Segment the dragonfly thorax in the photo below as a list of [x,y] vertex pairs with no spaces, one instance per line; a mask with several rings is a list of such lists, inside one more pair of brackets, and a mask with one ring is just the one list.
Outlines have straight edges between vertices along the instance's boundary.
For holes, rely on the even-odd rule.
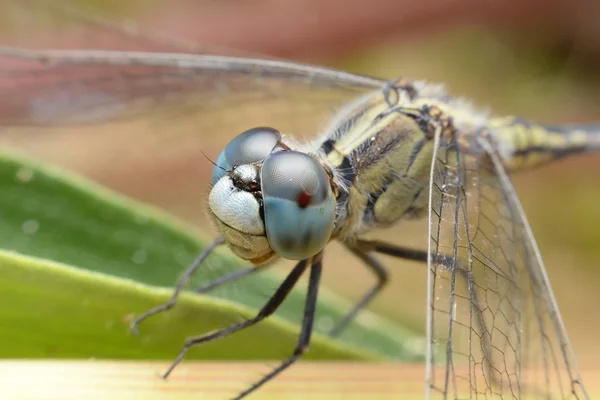
[[238,256],[255,264],[260,264],[278,256],[289,259],[298,260],[308,258],[318,253],[329,242],[334,227],[336,204],[332,191],[331,177],[320,161],[308,154],[291,150],[281,142],[280,133],[271,128],[256,128],[244,132],[230,142],[218,158],[213,174],[213,187],[209,196],[210,211],[218,229],[232,251]]

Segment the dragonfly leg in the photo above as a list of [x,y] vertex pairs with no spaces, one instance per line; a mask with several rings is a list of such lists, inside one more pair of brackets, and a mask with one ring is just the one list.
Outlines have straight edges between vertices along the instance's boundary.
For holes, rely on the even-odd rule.
[[253,274],[258,271],[265,268],[258,268],[254,266],[249,266],[238,270],[233,271],[213,280],[206,283],[198,288],[193,290],[197,293],[206,293],[221,286],[225,284]]
[[298,341],[291,356],[284,361],[277,367],[236,397],[235,400],[241,399],[272,379],[290,366],[301,357],[304,353],[308,351],[314,320],[318,291],[322,269],[322,252],[312,258],[311,265],[311,269],[301,329]]
[[208,282],[196,289],[193,290],[198,293],[206,293],[219,287],[230,282],[235,281],[244,277],[252,275],[257,272],[266,270],[269,267],[275,264],[274,262],[270,262],[259,266],[253,265],[248,266],[228,273],[220,277]]
[[[483,311],[471,272],[458,259],[455,270],[466,283],[469,296],[473,305],[477,326],[482,342],[482,349],[484,353],[485,367],[488,371],[488,375],[495,384],[499,382],[497,375],[493,373],[492,351],[490,334],[487,330],[482,312]],[[359,240],[355,245],[364,252],[374,252],[387,255],[394,257],[426,263],[428,259],[428,255],[426,251],[412,249],[396,245],[381,241],[369,241]],[[446,265],[452,265],[452,257],[441,254],[436,256],[436,262]],[[361,299],[358,304],[362,303]]]
[[365,265],[375,273],[377,280],[376,284],[366,292],[350,311],[337,323],[329,333],[330,336],[339,336],[358,313],[362,309],[384,288],[388,281],[388,273],[385,267],[374,256],[368,253],[374,252],[401,258],[423,262],[427,262],[427,252],[413,249],[406,248],[379,241],[373,241],[359,240],[352,245],[346,244],[346,247],[356,256],[363,261]]
[[346,244],[346,247],[356,256],[363,261],[366,266],[374,272],[377,278],[376,284],[366,292],[350,311],[337,323],[329,333],[329,335],[334,337],[339,335],[365,306],[381,291],[388,281],[388,274],[386,268],[373,256],[368,253],[375,252],[405,259],[427,262],[427,253],[423,251],[406,248],[389,244],[384,242],[359,240],[353,245]]
[[211,254],[214,249],[220,245],[224,244],[224,238],[219,237],[205,249],[201,253],[186,270],[179,280],[172,296],[167,303],[162,304],[151,309],[134,319],[130,325],[130,329],[133,334],[138,334],[138,327],[141,322],[151,316],[170,309],[175,305],[181,292],[185,287],[195,272],[206,258]]
[[346,245],[347,248],[375,273],[377,280],[376,284],[368,290],[355,305],[333,328],[329,333],[330,336],[335,337],[339,335],[355,317],[358,312],[362,309],[381,291],[388,281],[388,273],[384,266],[373,256],[357,247]]
[[[200,336],[188,338],[179,354],[163,376],[165,380],[174,369],[182,360],[189,349],[194,346],[204,343],[223,338],[233,333],[253,325],[273,314],[286,298],[298,281],[302,274],[306,269],[309,263],[309,259],[305,259],[297,263],[279,287],[264,306],[258,312],[255,317],[239,322],[228,327],[205,334]],[[267,381],[263,378],[258,386],[252,385],[257,387]],[[307,296],[307,302],[311,299]],[[312,320],[309,327],[312,328]],[[312,312],[314,315],[314,305]],[[314,261],[310,260],[312,265]],[[311,278],[313,273],[311,269]],[[316,301],[316,292],[314,295]],[[305,312],[305,320],[306,318],[306,310]],[[303,333],[304,331],[304,323],[303,325]],[[309,289],[309,296],[311,292]]]

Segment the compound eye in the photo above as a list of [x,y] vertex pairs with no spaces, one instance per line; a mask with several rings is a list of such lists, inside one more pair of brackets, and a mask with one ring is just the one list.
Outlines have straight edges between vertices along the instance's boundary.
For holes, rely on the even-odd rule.
[[212,180],[213,185],[227,173],[226,171],[230,170],[236,166],[255,163],[264,160],[271,152],[279,142],[281,138],[280,132],[270,127],[259,127],[245,131],[229,142],[216,161],[216,165],[213,169]]
[[335,219],[335,200],[332,193],[329,177],[324,168],[317,160],[307,154],[293,151],[281,151],[273,154],[266,158],[263,164],[261,172],[261,187],[263,196],[265,223],[267,238],[273,251],[283,258],[298,260],[313,256],[323,249],[330,239],[333,230]]

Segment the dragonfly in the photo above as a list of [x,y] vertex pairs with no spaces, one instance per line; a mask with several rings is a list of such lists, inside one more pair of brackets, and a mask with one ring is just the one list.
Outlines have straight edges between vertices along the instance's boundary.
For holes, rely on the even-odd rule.
[[[198,291],[203,292],[266,269],[278,258],[297,262],[256,316],[216,331],[189,338],[164,377],[168,377],[191,347],[220,339],[258,323],[273,314],[305,273],[310,277],[298,342],[287,359],[235,397],[245,398],[295,363],[309,349],[325,251],[332,241],[340,242],[376,276],[377,282],[333,328],[329,334],[337,337],[385,286],[389,273],[377,256],[384,255],[421,262],[427,269],[427,344],[424,391],[427,399],[502,398],[589,399],[534,236],[511,180],[511,174],[573,155],[600,150],[600,124],[554,125],[487,113],[448,93],[442,85],[400,78],[392,81],[321,67],[272,59],[213,54],[193,48],[189,52],[160,51],[38,49],[0,44],[0,131],[65,128],[118,122],[168,109],[145,127],[150,130],[167,130],[163,137],[172,144],[181,130],[227,129],[232,138],[214,163],[208,201],[211,216],[221,235],[194,260],[181,278],[169,302],[143,313],[131,323],[134,333],[143,320],[173,307],[187,284],[213,250],[223,245],[251,265],[213,280]],[[109,21],[43,3],[4,0],[0,5],[3,15],[24,16],[13,12],[24,4],[34,5],[45,16],[52,9],[54,21],[76,21],[88,35],[108,32],[149,48],[158,43],[165,47],[164,37],[146,37]],[[367,233],[415,219],[428,221],[426,251],[386,241],[364,239]],[[241,109],[271,102],[271,124],[250,126]],[[314,140],[303,142],[294,139],[295,127],[285,123],[291,115],[294,121],[313,121]],[[193,116],[208,108],[227,111],[210,125]],[[182,116],[192,116],[192,122],[177,123]],[[287,114],[275,106],[285,102]]]

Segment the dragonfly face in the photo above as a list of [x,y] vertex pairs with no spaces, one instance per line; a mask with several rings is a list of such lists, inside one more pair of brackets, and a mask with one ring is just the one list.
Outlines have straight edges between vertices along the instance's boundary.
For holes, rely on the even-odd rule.
[[332,193],[333,183],[330,175],[319,161],[310,155],[292,150],[281,142],[281,133],[271,128],[255,128],[244,132],[232,140],[219,156],[213,171],[212,181],[213,185],[209,198],[211,214],[221,234],[232,251],[238,256],[255,264],[261,264],[277,256],[294,260],[306,259],[313,256],[323,249],[329,240],[334,226],[336,202]]

